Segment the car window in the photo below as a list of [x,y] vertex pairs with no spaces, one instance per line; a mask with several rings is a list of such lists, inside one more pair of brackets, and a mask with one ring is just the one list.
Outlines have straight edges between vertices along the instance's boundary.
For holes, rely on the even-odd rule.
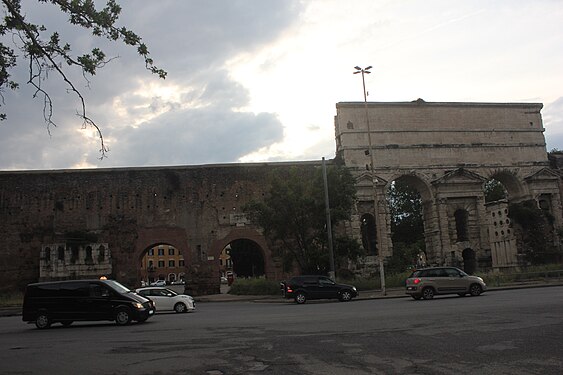
[[143,296],[149,296],[150,294],[150,290],[140,290],[139,293],[140,294]]
[[452,268],[448,268],[447,270],[446,268],[446,273],[447,273],[449,277],[460,277],[460,272],[457,270]]
[[318,285],[318,278],[314,277],[307,277],[306,279],[305,277],[303,284],[306,285]]
[[90,284],[90,296],[93,297],[108,297],[110,294],[109,290],[105,287],[98,284]]
[[319,278],[319,283],[322,285],[334,285],[335,283],[331,280],[327,278]]

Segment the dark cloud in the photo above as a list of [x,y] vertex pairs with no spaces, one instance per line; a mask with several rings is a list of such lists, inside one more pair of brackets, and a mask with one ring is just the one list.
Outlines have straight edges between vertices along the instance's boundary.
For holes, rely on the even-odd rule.
[[[69,92],[54,73],[45,83],[54,104],[54,121],[59,125],[48,134],[42,118],[42,98],[32,99],[33,90],[23,84],[28,78],[24,59],[13,74],[23,85],[17,93],[5,93],[6,105],[2,107],[10,118],[0,125],[1,169],[32,169],[71,168],[84,163],[101,167],[214,163],[221,162],[235,162],[238,158],[283,139],[283,127],[274,113],[253,114],[240,109],[248,105],[249,95],[243,85],[229,78],[226,63],[238,53],[249,53],[267,43],[274,41],[285,29],[298,20],[300,3],[281,0],[208,2],[204,1],[157,1],[120,0],[123,10],[120,22],[141,35],[157,65],[169,71],[165,83],[184,90],[179,101],[154,95],[149,99],[138,92],[145,85],[154,84],[159,79],[145,70],[143,61],[132,48],[113,42],[94,38],[69,24],[55,7],[35,2],[25,3],[27,17],[43,24],[50,30],[58,30],[70,43],[75,51],[87,50],[100,45],[114,59],[87,82],[76,70],[68,73],[86,100],[88,113],[102,128],[110,149],[109,157],[101,162],[95,137],[92,129],[81,130],[81,121],[75,114],[81,107],[77,96]],[[131,117],[123,123],[123,114],[114,113],[114,102],[118,97],[121,102],[121,108]],[[148,112],[156,116],[138,126],[133,125]]]

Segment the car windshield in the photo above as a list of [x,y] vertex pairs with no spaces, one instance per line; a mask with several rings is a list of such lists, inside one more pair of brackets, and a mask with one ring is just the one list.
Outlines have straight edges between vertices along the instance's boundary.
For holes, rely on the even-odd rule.
[[114,280],[106,280],[105,283],[110,286],[118,292],[121,293],[127,293],[131,292],[128,288],[118,282]]

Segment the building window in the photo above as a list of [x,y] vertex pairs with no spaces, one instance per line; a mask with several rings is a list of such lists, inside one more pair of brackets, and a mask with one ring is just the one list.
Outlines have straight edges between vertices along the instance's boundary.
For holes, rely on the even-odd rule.
[[78,260],[79,254],[79,250],[77,246],[71,248],[71,257],[70,262],[73,264],[77,262]]
[[85,262],[89,263],[93,262],[92,253],[92,247],[90,246],[88,246],[86,247]]
[[154,256],[154,249],[152,248],[148,250],[148,255],[150,256]]
[[51,249],[48,247],[46,247],[45,250],[45,260],[46,262],[50,262],[51,260]]
[[168,249],[168,255],[174,255],[175,253],[175,249],[171,247],[171,248]]
[[169,260],[168,265],[169,268],[175,268],[175,260]]
[[185,265],[185,261],[182,259],[181,258],[178,262],[178,266],[180,267],[184,267]]
[[155,268],[154,267],[154,263],[153,260],[149,260],[148,264],[148,268],[151,269]]
[[98,250],[98,260],[99,262],[103,262],[105,259],[105,248],[104,246],[100,246]]
[[159,268],[163,268],[165,265],[165,264],[164,260],[159,260],[158,262],[158,266]]
[[454,214],[456,224],[457,242],[468,241],[469,237],[468,228],[468,217],[469,215],[467,211],[463,209],[457,209]]
[[164,250],[163,248],[159,248],[158,251],[158,256],[164,256]]
[[61,246],[59,246],[57,250],[58,254],[57,255],[58,260],[60,261],[64,261],[65,259],[65,251],[63,247]]

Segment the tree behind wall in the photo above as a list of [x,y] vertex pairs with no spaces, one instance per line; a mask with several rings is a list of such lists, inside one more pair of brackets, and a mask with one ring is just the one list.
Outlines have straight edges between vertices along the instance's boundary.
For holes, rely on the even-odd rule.
[[[292,168],[287,175],[276,174],[271,177],[271,186],[267,195],[263,201],[250,203],[244,207],[245,212],[249,213],[252,220],[259,224],[264,230],[265,236],[271,241],[277,244],[277,255],[282,258],[285,271],[290,271],[295,263],[302,273],[325,274],[329,271],[329,262],[327,242],[324,189],[322,171],[319,167],[313,172]],[[350,218],[355,199],[355,181],[348,169],[342,166],[331,165],[327,169],[327,175],[331,215],[331,219],[333,224]],[[335,247],[335,257],[338,259],[342,257],[355,256],[359,251],[359,244],[347,246],[348,240],[339,237]]]

